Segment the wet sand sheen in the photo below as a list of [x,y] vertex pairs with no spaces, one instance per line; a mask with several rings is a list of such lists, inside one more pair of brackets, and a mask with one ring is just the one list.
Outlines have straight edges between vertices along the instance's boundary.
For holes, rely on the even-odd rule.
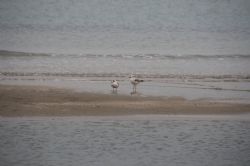
[[49,87],[39,86],[16,86],[0,85],[0,116],[76,116],[80,115],[85,116],[101,116],[120,115],[153,114],[226,114],[250,113],[250,104],[229,103],[217,102],[206,100],[186,100],[180,97],[165,98],[163,97],[139,97],[133,96],[111,95],[91,93],[79,93],[71,91],[67,89],[57,89]]

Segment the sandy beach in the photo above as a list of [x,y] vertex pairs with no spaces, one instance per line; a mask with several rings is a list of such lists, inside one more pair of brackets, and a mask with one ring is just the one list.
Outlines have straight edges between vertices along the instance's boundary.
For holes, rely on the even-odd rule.
[[229,102],[231,103],[226,103],[219,101],[217,102],[209,100],[189,100],[179,97],[146,97],[104,94],[75,92],[68,89],[60,89],[43,86],[18,86],[0,85],[0,116],[5,117],[28,116],[93,116],[138,115],[154,114],[157,115],[161,114],[168,115],[187,115],[220,114],[233,114],[250,113],[250,104],[237,103]]

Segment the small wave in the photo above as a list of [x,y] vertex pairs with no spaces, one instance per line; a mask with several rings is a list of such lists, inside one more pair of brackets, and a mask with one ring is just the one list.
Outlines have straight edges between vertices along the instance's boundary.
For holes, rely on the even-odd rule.
[[[250,75],[194,75],[190,74],[185,75],[177,74],[165,74],[167,75],[159,74],[137,74],[136,73],[137,77],[142,78],[146,81],[150,81],[158,79],[161,80],[176,79],[186,81],[190,81],[195,80],[212,82],[211,81],[217,82],[215,81],[234,82],[245,81],[249,82],[250,80]],[[65,77],[74,78],[78,77],[79,78],[97,78],[107,80],[107,78],[114,78],[127,79],[130,74],[131,73],[42,73],[22,72],[2,72],[1,71],[0,76],[13,77],[31,76],[36,77],[36,76],[45,77]]]
[[23,56],[31,56],[29,57],[34,56],[52,56],[52,54],[40,53],[36,53],[22,52],[8,51],[4,50],[0,50],[0,56],[14,56],[18,57]]
[[17,56],[15,57],[27,56],[34,57],[39,56],[58,57],[74,57],[93,58],[111,58],[134,59],[183,59],[187,59],[185,60],[192,59],[214,59],[223,60],[229,58],[250,58],[250,55],[245,54],[225,55],[212,55],[192,54],[97,54],[85,53],[73,54],[53,53],[39,53],[21,52],[2,50],[0,50],[0,56]]

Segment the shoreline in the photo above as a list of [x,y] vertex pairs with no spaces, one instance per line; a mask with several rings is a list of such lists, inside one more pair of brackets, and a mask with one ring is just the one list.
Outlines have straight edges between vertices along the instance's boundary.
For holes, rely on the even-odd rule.
[[220,101],[200,100],[189,100],[179,97],[147,97],[105,94],[82,92],[77,92],[62,88],[60,89],[44,86],[23,86],[19,85],[15,86],[5,85],[0,85],[0,94],[1,98],[0,103],[0,117],[12,117],[35,116],[113,116],[136,115],[221,115],[250,113],[250,104],[246,103],[225,103]]

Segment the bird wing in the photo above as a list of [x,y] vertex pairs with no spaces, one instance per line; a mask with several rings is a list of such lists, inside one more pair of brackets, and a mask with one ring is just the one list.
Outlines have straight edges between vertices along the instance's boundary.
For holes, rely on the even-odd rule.
[[134,80],[137,82],[143,82],[143,80],[137,79]]

